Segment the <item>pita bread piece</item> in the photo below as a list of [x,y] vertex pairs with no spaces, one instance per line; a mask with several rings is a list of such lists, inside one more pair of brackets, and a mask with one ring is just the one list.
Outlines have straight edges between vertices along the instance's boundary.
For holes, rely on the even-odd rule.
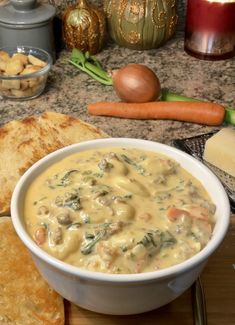
[[2,217],[0,220],[0,280],[0,325],[60,325],[64,324],[64,307],[62,297],[49,287],[49,286],[41,276],[37,270],[28,251],[17,235],[12,224],[10,217]]
[[10,215],[10,202],[13,190],[18,180],[28,168],[41,158],[54,151],[68,145],[88,140],[107,137],[105,133],[99,129],[76,118],[66,115],[53,112],[46,112],[39,116],[34,116],[26,118],[20,121],[15,120],[8,123],[4,126],[0,128],[0,186],[1,190],[0,201],[0,215]]

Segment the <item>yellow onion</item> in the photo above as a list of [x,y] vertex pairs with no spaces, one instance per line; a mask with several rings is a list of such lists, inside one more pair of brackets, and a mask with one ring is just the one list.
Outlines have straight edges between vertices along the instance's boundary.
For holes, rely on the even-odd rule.
[[116,93],[121,100],[127,102],[137,102],[137,103],[154,101],[159,98],[160,94],[160,83],[158,78],[155,73],[151,69],[144,65],[140,64],[128,64],[128,65],[112,72],[113,86]]

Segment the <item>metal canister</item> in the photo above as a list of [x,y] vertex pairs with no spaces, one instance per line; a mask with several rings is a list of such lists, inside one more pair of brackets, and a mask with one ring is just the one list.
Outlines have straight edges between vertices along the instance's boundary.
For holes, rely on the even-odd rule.
[[53,59],[56,57],[53,27],[53,18],[54,18],[56,9],[52,5],[40,3],[35,0],[11,0],[9,3],[1,7],[0,14],[0,47],[13,47],[19,45],[31,46],[43,49],[50,53]]

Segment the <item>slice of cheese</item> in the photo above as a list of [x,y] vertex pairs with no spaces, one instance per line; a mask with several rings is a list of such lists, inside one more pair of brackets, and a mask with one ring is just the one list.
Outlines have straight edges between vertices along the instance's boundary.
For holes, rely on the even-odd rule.
[[222,170],[235,177],[235,128],[226,127],[222,129],[206,141],[205,146],[203,158],[206,161]]

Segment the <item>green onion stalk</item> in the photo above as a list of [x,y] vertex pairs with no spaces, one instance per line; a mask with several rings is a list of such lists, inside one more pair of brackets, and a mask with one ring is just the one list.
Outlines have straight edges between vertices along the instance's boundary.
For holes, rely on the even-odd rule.
[[113,85],[113,81],[111,75],[108,74],[103,68],[101,64],[96,58],[95,56],[90,55],[89,51],[84,53],[79,50],[75,48],[75,49],[72,50],[72,53],[69,62],[70,63],[81,70],[86,73],[94,79],[102,84],[111,86]]

